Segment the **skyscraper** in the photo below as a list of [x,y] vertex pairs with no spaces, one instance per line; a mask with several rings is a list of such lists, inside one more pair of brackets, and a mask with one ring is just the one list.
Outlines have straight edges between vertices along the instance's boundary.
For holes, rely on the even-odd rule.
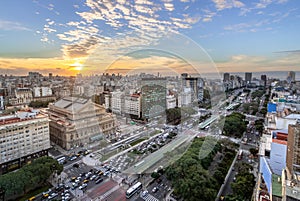
[[245,79],[246,83],[250,83],[252,79],[252,73],[250,72],[246,72],[245,75]]
[[288,133],[287,152],[287,168],[290,174],[295,174],[299,175],[300,173],[300,124],[298,123],[295,125],[289,125],[288,129]]
[[167,93],[166,86],[166,79],[164,78],[142,78],[141,83],[141,91],[142,99],[141,103],[142,111],[142,117],[147,120],[151,118],[155,117],[165,112],[166,106],[166,91]]
[[294,82],[295,80],[295,75],[296,75],[294,71],[289,71],[288,73],[287,80],[290,81]]
[[265,87],[266,84],[267,78],[267,76],[265,75],[261,75],[261,79],[263,82]]
[[230,77],[230,74],[228,73],[224,73],[223,78],[223,82],[228,82]]

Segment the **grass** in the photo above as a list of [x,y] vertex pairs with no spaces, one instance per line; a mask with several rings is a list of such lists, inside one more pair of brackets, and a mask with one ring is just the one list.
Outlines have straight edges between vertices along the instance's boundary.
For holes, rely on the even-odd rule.
[[137,139],[137,140],[130,143],[131,146],[133,146],[139,143],[148,139],[149,138],[140,138],[142,139]]
[[156,130],[154,131],[149,135],[152,136],[153,136],[162,132],[160,130]]
[[29,193],[26,194],[22,197],[17,200],[21,201],[24,201],[43,192],[48,190],[48,189],[52,187],[49,183],[48,185],[46,185],[42,187],[29,192]]
[[[104,155],[102,155],[101,161],[103,162],[104,161],[115,155],[119,152],[118,149],[116,149]],[[122,151],[121,149],[120,151]]]

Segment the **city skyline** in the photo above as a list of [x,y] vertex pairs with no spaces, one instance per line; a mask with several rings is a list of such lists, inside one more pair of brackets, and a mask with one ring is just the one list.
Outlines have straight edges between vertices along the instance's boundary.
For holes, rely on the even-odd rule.
[[[165,0],[161,1],[131,1],[99,2],[91,0],[70,2],[48,1],[39,2],[35,0],[30,3],[26,3],[13,0],[5,3],[0,12],[0,40],[2,44],[0,51],[0,73],[5,74],[25,75],[29,71],[38,71],[44,74],[50,73],[63,75],[88,74],[106,71],[111,68],[117,72],[125,74],[133,69],[146,69],[146,71],[156,71],[162,67],[178,73],[184,71],[191,73],[191,68],[196,68],[198,72],[228,73],[241,72],[296,71],[300,60],[299,53],[299,19],[298,9],[300,4],[294,0],[257,0],[252,2],[232,0],[207,0],[199,2],[186,0],[176,1]],[[172,40],[176,39],[175,44],[171,44]]]

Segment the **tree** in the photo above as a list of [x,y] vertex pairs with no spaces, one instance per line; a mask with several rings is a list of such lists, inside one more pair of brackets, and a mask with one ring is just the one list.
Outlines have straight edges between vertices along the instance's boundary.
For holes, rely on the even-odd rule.
[[51,175],[56,171],[59,175],[63,170],[63,166],[59,164],[56,160],[50,157],[43,157],[36,159],[30,164],[25,165],[19,170],[15,172],[11,172],[0,176],[0,185],[5,191],[5,198],[15,198],[21,196],[29,191],[44,185],[49,177]]
[[245,120],[245,116],[242,114],[233,112],[235,113],[230,114],[232,115],[226,116],[224,125],[223,130],[223,134],[229,136],[238,137],[240,138],[246,130],[247,129],[247,125]]
[[166,118],[167,124],[171,124],[176,125],[180,123],[181,121],[181,109],[179,108],[169,108],[171,109],[166,109]]
[[258,149],[254,148],[250,148],[249,150],[252,155],[255,156],[258,154]]
[[255,183],[255,179],[253,174],[249,173],[241,174],[239,173],[236,177],[236,181],[233,183],[231,185],[233,192],[234,195],[239,195],[243,197],[245,201],[246,200],[250,200],[253,192],[253,190]]

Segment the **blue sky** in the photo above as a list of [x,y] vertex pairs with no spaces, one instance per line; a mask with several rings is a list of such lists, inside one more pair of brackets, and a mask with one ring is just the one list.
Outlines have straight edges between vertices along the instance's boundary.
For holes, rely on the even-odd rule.
[[[51,0],[11,0],[3,2],[0,8],[0,68],[2,73],[24,73],[29,70],[39,70],[43,73],[53,72],[63,74],[72,74],[82,69],[83,63],[94,54],[102,55],[101,60],[111,61],[101,64],[105,65],[138,47],[155,47],[155,43],[171,33],[181,34],[189,40],[196,44],[211,57],[218,70],[222,72],[257,71],[272,71],[299,70],[300,42],[300,0],[255,0],[251,1],[241,0],[165,0],[158,1],[144,0],[118,0],[114,1],[104,0],[100,1],[92,0],[77,0],[71,1]],[[186,41],[177,41],[178,50],[183,46]],[[191,50],[188,54],[194,55],[196,59],[195,50]],[[163,57],[162,62],[171,63]],[[129,58],[124,59],[129,63]]]

